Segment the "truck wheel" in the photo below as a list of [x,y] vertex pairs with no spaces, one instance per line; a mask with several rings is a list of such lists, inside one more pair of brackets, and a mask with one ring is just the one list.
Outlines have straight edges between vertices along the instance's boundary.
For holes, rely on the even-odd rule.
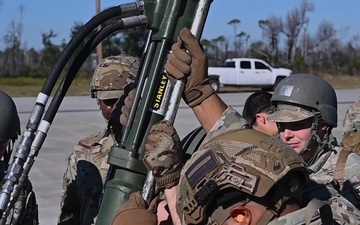
[[277,77],[273,87],[273,90],[275,90],[276,86],[280,83],[282,79],[286,78],[284,77]]
[[209,82],[212,87],[215,91],[216,92],[218,92],[220,88],[220,84],[219,81],[211,79],[210,78]]
[[261,90],[264,91],[269,92],[273,91],[273,86],[265,86],[267,87],[262,87]]

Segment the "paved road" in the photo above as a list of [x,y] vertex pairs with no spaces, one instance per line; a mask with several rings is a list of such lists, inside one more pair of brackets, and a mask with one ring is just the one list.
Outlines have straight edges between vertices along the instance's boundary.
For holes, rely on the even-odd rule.
[[[97,106],[96,101],[88,97],[66,97],[63,102],[53,122],[46,139],[30,173],[30,179],[32,182],[36,193],[39,206],[40,220],[40,224],[45,225],[56,224],[59,213],[59,204],[62,187],[62,177],[66,167],[66,158],[71,152],[74,145],[82,138],[86,136],[102,130],[105,126],[105,122],[100,113]],[[338,128],[334,128],[334,135],[340,140],[342,132],[342,120],[349,105],[360,97],[360,89],[349,89],[347,90],[338,90],[337,93],[339,103],[338,108],[339,113]],[[175,126],[179,132],[179,136],[183,137],[193,129],[200,125],[193,115],[191,110],[182,102],[176,119]],[[21,120],[22,129],[24,129],[35,102],[35,98],[15,98]],[[244,100],[252,93],[250,92],[244,93],[220,94],[221,98],[228,104],[232,106],[240,112],[242,112]]]

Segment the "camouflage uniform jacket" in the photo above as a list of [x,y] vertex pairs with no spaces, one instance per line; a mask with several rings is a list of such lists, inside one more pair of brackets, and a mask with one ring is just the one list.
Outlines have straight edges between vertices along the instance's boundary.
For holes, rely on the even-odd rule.
[[[32,184],[28,179],[23,189],[20,194],[19,198],[12,209],[10,211],[5,224],[8,225],[39,225],[38,218],[38,206],[36,202],[36,198],[35,194],[32,190]],[[4,177],[6,170],[7,165],[2,161],[0,161],[0,171],[1,177]]]
[[115,142],[114,137],[107,128],[105,131],[85,138],[76,145],[73,152],[68,159],[68,166],[63,179],[63,193],[61,203],[61,212],[58,224],[61,225],[73,224],[80,225],[86,225],[95,224],[96,218],[99,208],[99,202],[109,166],[107,162],[108,154],[111,147]]
[[205,138],[202,144],[203,145],[207,143],[208,141],[221,134],[228,131],[241,128],[247,128],[247,122],[236,110],[231,107],[228,107],[212,128]]

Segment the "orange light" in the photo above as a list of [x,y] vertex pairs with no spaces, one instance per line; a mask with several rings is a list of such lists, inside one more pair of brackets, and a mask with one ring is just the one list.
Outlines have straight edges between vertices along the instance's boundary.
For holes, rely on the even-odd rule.
[[243,222],[245,217],[244,215],[240,214],[239,214],[233,218],[238,222]]

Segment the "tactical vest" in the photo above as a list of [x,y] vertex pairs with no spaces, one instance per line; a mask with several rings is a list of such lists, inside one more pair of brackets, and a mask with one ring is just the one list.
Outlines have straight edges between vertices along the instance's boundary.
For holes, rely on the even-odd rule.
[[[346,182],[345,177],[344,179],[345,172],[345,168],[347,160],[351,153],[354,153],[351,151],[346,149],[342,149],[339,154],[338,159],[336,163],[335,170],[333,185],[338,192],[347,199],[354,205],[358,208],[360,207],[360,179],[359,175],[352,178],[351,178],[350,182]],[[360,175],[360,170],[359,173]]]

